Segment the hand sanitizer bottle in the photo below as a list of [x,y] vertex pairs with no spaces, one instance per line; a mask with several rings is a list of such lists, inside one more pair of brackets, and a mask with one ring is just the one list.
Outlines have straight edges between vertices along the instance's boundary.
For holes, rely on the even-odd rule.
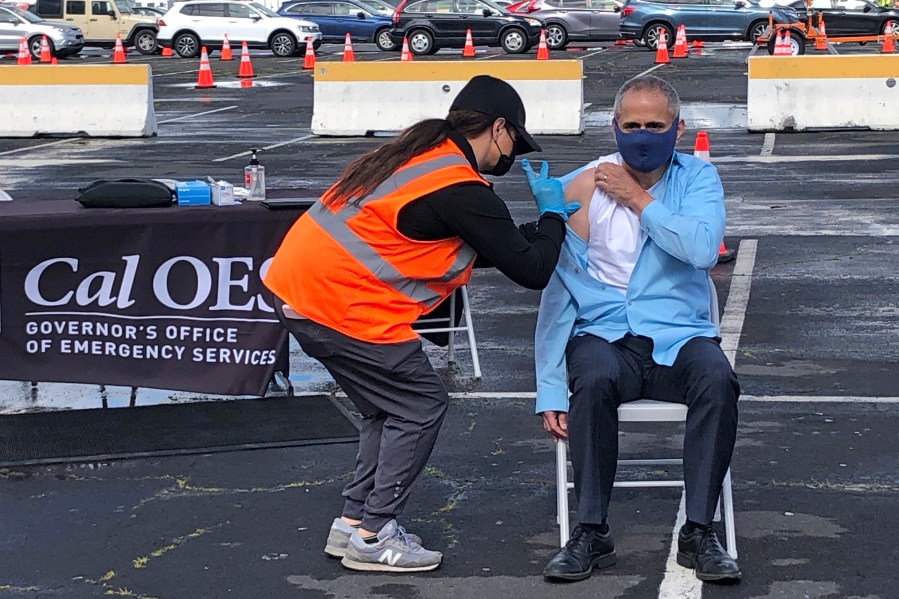
[[260,164],[257,155],[257,149],[253,148],[251,151],[251,157],[250,164],[246,166],[244,170],[245,180],[245,186],[249,192],[247,199],[253,201],[260,201],[266,199],[265,184],[265,167]]

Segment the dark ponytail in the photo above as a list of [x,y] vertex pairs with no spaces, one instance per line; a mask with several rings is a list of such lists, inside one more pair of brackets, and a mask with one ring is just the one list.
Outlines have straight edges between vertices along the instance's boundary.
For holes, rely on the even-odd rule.
[[424,120],[406,129],[396,138],[356,159],[345,168],[336,184],[323,195],[323,202],[328,205],[346,202],[357,204],[390,176],[401,166],[414,157],[432,149],[446,140],[449,132],[454,129],[466,137],[476,137],[492,126],[496,118],[480,113],[468,111],[451,111],[446,119],[430,119]]

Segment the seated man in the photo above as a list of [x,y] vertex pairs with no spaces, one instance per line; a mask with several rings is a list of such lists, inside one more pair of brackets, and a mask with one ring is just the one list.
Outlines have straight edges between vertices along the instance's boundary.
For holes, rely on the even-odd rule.
[[624,83],[615,98],[613,128],[619,152],[603,157],[575,176],[566,187],[566,200],[580,202],[582,208],[567,221],[575,235],[567,234],[557,268],[542,296],[536,331],[537,413],[542,413],[545,429],[556,441],[568,439],[574,475],[578,522],[567,545],[548,563],[543,573],[548,580],[583,580],[595,569],[613,565],[616,559],[607,517],[618,457],[618,405],[645,397],[688,405],[684,445],[684,471],[687,521],[679,532],[677,561],[705,581],[733,580],[741,577],[738,565],[724,550],[711,525],[735,442],[739,386],[734,372],[719,345],[718,332],[710,320],[708,270],[714,265],[724,229],[723,189],[715,168],[703,160],[673,151],[686,126],[679,116],[679,96],[670,84],[654,76],[641,76]]

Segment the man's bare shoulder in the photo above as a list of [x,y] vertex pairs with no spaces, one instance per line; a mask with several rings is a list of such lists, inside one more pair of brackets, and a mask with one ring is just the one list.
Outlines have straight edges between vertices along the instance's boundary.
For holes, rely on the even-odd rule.
[[586,169],[574,177],[565,188],[565,197],[566,201],[578,201],[583,205],[589,202],[593,194],[595,187],[595,167],[591,167]]

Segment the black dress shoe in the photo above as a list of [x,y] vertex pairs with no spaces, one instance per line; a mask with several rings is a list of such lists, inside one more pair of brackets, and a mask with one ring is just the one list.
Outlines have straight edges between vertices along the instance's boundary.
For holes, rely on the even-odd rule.
[[718,582],[723,581],[737,581],[742,577],[738,564],[725,550],[721,544],[713,528],[709,526],[704,528],[695,528],[688,534],[682,526],[678,538],[678,544],[677,563],[686,568],[694,569],[697,578],[702,581]]
[[600,569],[614,565],[617,559],[614,548],[614,544],[610,532],[602,534],[595,530],[577,525],[574,530],[570,539],[562,549],[552,558],[543,571],[544,577],[551,581],[579,581],[590,577],[594,569]]

